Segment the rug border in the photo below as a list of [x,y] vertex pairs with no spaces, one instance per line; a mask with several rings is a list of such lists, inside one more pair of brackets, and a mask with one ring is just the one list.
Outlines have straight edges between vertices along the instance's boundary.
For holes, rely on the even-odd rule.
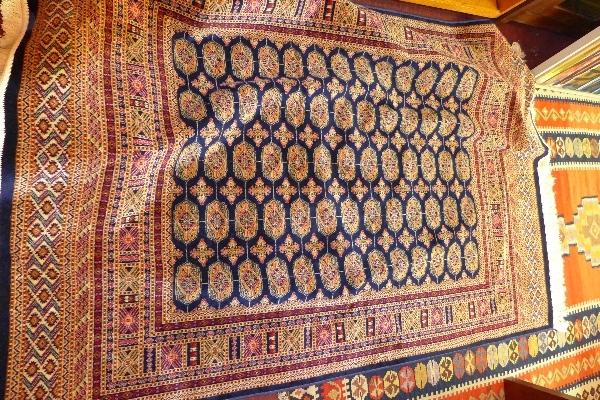
[[0,398],[4,398],[6,390],[9,346],[11,264],[10,255],[10,226],[14,185],[14,175],[17,137],[18,133],[17,118],[17,99],[20,87],[25,48],[30,38],[35,19],[37,8],[37,0],[24,0],[24,21],[27,21],[12,60],[12,65],[7,64],[9,78],[2,96],[4,100],[4,121],[5,127],[4,131],[5,137],[0,157],[2,161],[0,168],[0,181],[2,185],[0,189],[0,279],[5,283],[0,286],[0,332],[7,333],[0,336]]

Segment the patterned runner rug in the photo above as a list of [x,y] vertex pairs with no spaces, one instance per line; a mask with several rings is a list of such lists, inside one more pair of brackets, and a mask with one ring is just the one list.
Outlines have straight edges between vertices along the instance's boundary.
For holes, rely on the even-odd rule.
[[18,122],[8,127],[3,159],[15,172],[2,188],[2,205],[10,219],[0,235],[4,280],[10,283],[10,298],[1,306],[10,313],[6,390],[8,398],[226,398],[267,392],[516,335],[562,322],[565,297],[548,150],[532,128],[529,110],[534,84],[528,69],[492,24],[478,23],[451,26],[371,11],[344,0],[92,0],[39,0],[35,20],[11,79],[20,85],[6,111]]

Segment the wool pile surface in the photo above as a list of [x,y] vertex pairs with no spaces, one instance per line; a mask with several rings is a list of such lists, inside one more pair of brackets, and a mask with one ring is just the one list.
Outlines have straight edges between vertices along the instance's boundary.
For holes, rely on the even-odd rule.
[[293,387],[261,399],[297,400],[328,399],[396,399],[423,396],[427,398],[489,400],[504,399],[503,379],[510,376],[519,378],[587,400],[600,399],[600,274],[597,258],[597,248],[600,236],[600,215],[598,205],[600,193],[600,151],[598,139],[600,132],[600,98],[553,87],[536,87],[534,107],[536,128],[550,150],[551,158],[550,169],[555,180],[556,216],[559,226],[559,246],[563,255],[563,266],[561,272],[564,276],[567,325],[561,329],[540,329],[483,344],[473,344],[407,362],[402,362],[361,372],[343,374],[321,382]]
[[[10,223],[1,227],[2,271],[10,285],[10,298],[1,305],[10,317],[5,392],[9,398],[195,398],[255,395],[356,373],[355,396],[385,388],[386,378],[368,381],[363,373],[470,345],[481,347],[395,373],[393,393],[428,394],[439,383],[484,369],[492,359],[504,366],[526,355],[525,344],[514,336],[551,327],[565,294],[545,245],[557,223],[540,198],[547,188],[548,150],[533,129],[527,114],[534,88],[529,71],[493,25],[484,23],[451,26],[376,12],[343,0],[126,0],[39,0],[34,25],[21,46],[11,79],[20,85],[6,111],[17,122],[9,127],[3,159],[15,173],[2,187],[3,210],[10,210]],[[495,352],[486,347],[491,340],[507,342]]]

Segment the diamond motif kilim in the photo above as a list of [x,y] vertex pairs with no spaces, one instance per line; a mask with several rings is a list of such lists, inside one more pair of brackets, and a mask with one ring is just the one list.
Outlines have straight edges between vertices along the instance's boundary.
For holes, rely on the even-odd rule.
[[[5,393],[8,398],[67,398],[90,399],[235,397],[297,387],[299,399],[320,396],[312,384],[328,378],[327,390],[349,398],[394,398],[421,386],[424,374],[449,382],[454,375],[485,369],[486,362],[519,358],[519,343],[514,339],[498,353],[457,353],[461,358],[443,357],[436,369],[403,369],[367,380],[362,372],[407,360],[547,328],[558,321],[564,294],[553,275],[553,250],[546,249],[546,238],[559,228],[543,218],[554,206],[548,193],[549,159],[547,148],[533,128],[529,110],[534,85],[529,70],[491,23],[449,25],[383,13],[343,0],[42,0],[30,6],[32,25],[15,58],[7,107],[7,139],[3,157],[2,204],[7,219],[0,240],[5,281],[10,283],[10,298],[0,305],[9,319]],[[343,374],[355,373],[351,386]]]

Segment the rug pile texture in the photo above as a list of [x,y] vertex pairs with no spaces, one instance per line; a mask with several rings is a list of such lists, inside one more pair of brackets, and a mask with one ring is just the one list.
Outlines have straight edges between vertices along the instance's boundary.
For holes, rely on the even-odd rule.
[[558,329],[540,329],[481,344],[472,344],[408,362],[399,362],[383,367],[352,373],[345,373],[324,381],[298,386],[265,396],[252,397],[253,400],[374,399],[396,399],[413,398],[489,400],[505,399],[503,380],[507,377],[515,377],[586,400],[600,399],[600,270],[592,255],[599,239],[600,215],[597,204],[600,193],[600,149],[597,142],[600,131],[600,97],[552,87],[536,87],[534,110],[536,128],[550,149],[552,175],[555,180],[554,190],[557,206],[555,219],[559,221],[560,241],[555,244],[562,249],[567,325]]
[[[36,19],[20,49],[11,79],[20,85],[8,110],[17,123],[8,127],[3,162],[15,171],[2,188],[3,210],[10,211],[10,223],[1,227],[2,272],[10,286],[10,298],[2,306],[9,315],[5,392],[8,398],[197,398],[253,395],[306,385],[350,374],[362,377],[341,389],[357,398],[386,387],[387,375],[375,383],[363,373],[452,351],[456,356],[394,372],[390,396],[433,394],[437,383],[480,372],[496,357],[504,367],[527,355],[518,335],[550,328],[561,321],[565,298],[558,245],[558,232],[547,148],[533,128],[529,112],[534,83],[528,69],[492,24],[478,23],[451,26],[371,11],[344,0],[92,0],[41,0],[30,8]],[[503,341],[505,347],[489,350],[489,341]]]

